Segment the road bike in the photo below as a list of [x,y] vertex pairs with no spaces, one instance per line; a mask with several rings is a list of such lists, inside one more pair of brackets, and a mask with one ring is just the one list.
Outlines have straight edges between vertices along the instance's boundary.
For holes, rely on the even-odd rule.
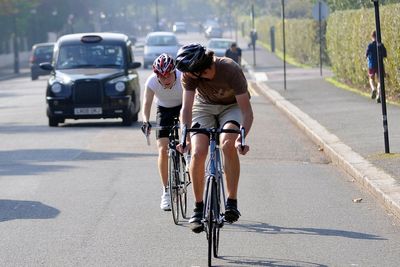
[[223,133],[229,133],[240,134],[241,138],[241,146],[244,147],[245,143],[245,130],[242,126],[240,130],[234,129],[206,128],[189,128],[183,127],[181,139],[181,144],[184,148],[186,144],[186,136],[188,132],[208,134],[210,140],[209,143],[209,156],[206,167],[206,184],[204,197],[203,222],[207,240],[208,240],[208,266],[211,266],[212,256],[218,257],[219,242],[220,236],[220,230],[224,224],[224,215],[226,207],[226,201],[224,183],[223,160],[219,145],[219,136]]
[[[174,126],[158,126],[150,127],[150,129],[159,130],[169,130],[169,134],[168,155],[168,189],[170,194],[171,204],[171,209],[173,220],[175,224],[179,224],[179,218],[181,213],[182,218],[187,219],[187,208],[188,196],[187,198],[188,187],[191,182],[187,164],[189,164],[188,160],[190,157],[190,155],[184,155],[177,151],[176,147],[179,142],[179,122],[178,118],[174,118]],[[150,132],[148,129],[146,136],[147,142],[150,146],[150,141],[149,136]]]

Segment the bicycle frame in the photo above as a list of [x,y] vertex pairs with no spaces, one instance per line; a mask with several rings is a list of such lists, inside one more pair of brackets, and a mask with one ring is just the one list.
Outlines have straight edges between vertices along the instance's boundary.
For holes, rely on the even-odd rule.
[[[216,131],[215,133],[210,133],[209,154],[209,158],[207,163],[206,174],[206,179],[205,202],[204,204],[205,208],[203,214],[203,218],[207,218],[210,211],[209,208],[213,209],[214,219],[218,226],[221,226],[223,223],[223,211],[225,210],[226,204],[225,189],[224,184],[222,162],[222,156],[220,151],[219,144]],[[209,197],[209,193],[211,189],[211,186],[216,186],[217,191],[217,197],[215,205],[214,204],[212,208],[208,205]],[[220,204],[222,200],[223,205]],[[222,192],[222,198],[220,197]]]

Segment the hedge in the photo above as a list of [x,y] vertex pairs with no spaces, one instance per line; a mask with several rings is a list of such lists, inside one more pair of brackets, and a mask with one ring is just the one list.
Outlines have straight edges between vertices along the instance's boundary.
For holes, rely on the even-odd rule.
[[[374,9],[361,9],[359,10],[338,11],[329,15],[327,21],[323,23],[323,33],[322,44],[323,52],[322,56],[323,64],[331,66],[333,72],[337,79],[363,91],[370,92],[367,75],[367,65],[365,55],[366,47],[371,40],[370,36],[375,27],[375,20]],[[385,85],[387,98],[400,103],[400,16],[400,4],[384,5],[380,9],[382,40],[387,50],[388,56],[384,63],[386,72]],[[311,66],[319,66],[319,27],[318,22],[312,19],[285,19],[286,41],[286,54],[299,63]],[[260,41],[268,46],[271,44],[270,35],[270,28],[275,26],[275,49],[282,52],[283,48],[282,27],[282,19],[275,17],[260,17],[255,21]],[[246,32],[250,31],[247,24]]]
[[[358,88],[369,93],[369,88],[367,74],[367,65],[365,56],[366,48],[371,39],[371,33],[375,28],[375,20],[374,9],[364,9],[360,10],[335,12],[329,16],[326,35],[328,52],[331,61],[332,69],[337,78]],[[381,6],[380,11],[382,41],[386,47],[388,56],[384,63],[386,75],[385,82],[386,96],[390,99],[399,101],[400,97],[400,34],[398,29],[400,29],[400,22],[399,18],[400,10],[400,4]]]

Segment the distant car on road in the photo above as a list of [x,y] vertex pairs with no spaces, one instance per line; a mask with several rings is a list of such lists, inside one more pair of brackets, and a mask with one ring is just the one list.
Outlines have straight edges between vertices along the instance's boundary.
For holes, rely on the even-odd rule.
[[49,126],[54,127],[68,119],[118,118],[122,118],[123,125],[130,126],[133,121],[137,121],[140,108],[140,87],[138,74],[135,69],[140,67],[142,63],[134,61],[132,43],[127,35],[116,33],[82,33],[65,35],[59,38],[55,45],[55,51],[53,63],[42,63],[40,67],[51,72],[46,91],[47,113]]
[[211,38],[207,43],[207,49],[214,51],[215,55],[221,57],[225,55],[226,50],[230,48],[231,44],[235,42],[235,41],[231,39],[221,38]]
[[47,62],[51,62],[52,60],[54,47],[54,43],[40,43],[33,45],[31,54],[29,62],[30,63],[31,79],[33,80],[37,80],[39,76],[46,75],[50,74],[50,71],[41,69],[40,67],[40,63]]
[[187,29],[186,24],[185,22],[175,22],[173,26],[173,32],[176,33],[187,33]]
[[169,54],[174,57],[181,45],[178,42],[177,36],[172,32],[150,32],[146,37],[144,47],[143,67],[147,69],[147,66],[152,65],[154,61],[160,54],[165,53]]
[[208,38],[222,38],[223,34],[223,29],[218,26],[209,26],[205,31],[205,37]]

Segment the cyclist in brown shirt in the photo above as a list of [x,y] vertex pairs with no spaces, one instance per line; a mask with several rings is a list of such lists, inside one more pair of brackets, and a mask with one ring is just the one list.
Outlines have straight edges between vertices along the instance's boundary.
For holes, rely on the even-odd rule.
[[[242,125],[248,135],[253,121],[253,113],[250,101],[250,95],[247,89],[247,81],[239,65],[229,58],[214,57],[214,51],[208,51],[201,44],[190,44],[184,46],[178,51],[176,59],[176,66],[182,73],[183,100],[181,114],[182,125],[191,125],[191,127],[219,127],[237,129]],[[224,158],[224,169],[226,177],[227,191],[227,205],[225,213],[225,220],[230,223],[237,221],[240,215],[237,205],[237,196],[240,168],[239,154],[245,155],[250,149],[247,145],[242,149],[240,145],[240,137],[236,134],[221,134],[220,143]],[[201,134],[193,134],[188,141],[192,157],[190,167],[190,174],[192,178],[195,203],[194,213],[189,221],[192,231],[198,233],[203,231],[202,219],[205,163],[208,152],[208,146],[209,140],[208,136]],[[178,147],[183,153],[182,148]]]

